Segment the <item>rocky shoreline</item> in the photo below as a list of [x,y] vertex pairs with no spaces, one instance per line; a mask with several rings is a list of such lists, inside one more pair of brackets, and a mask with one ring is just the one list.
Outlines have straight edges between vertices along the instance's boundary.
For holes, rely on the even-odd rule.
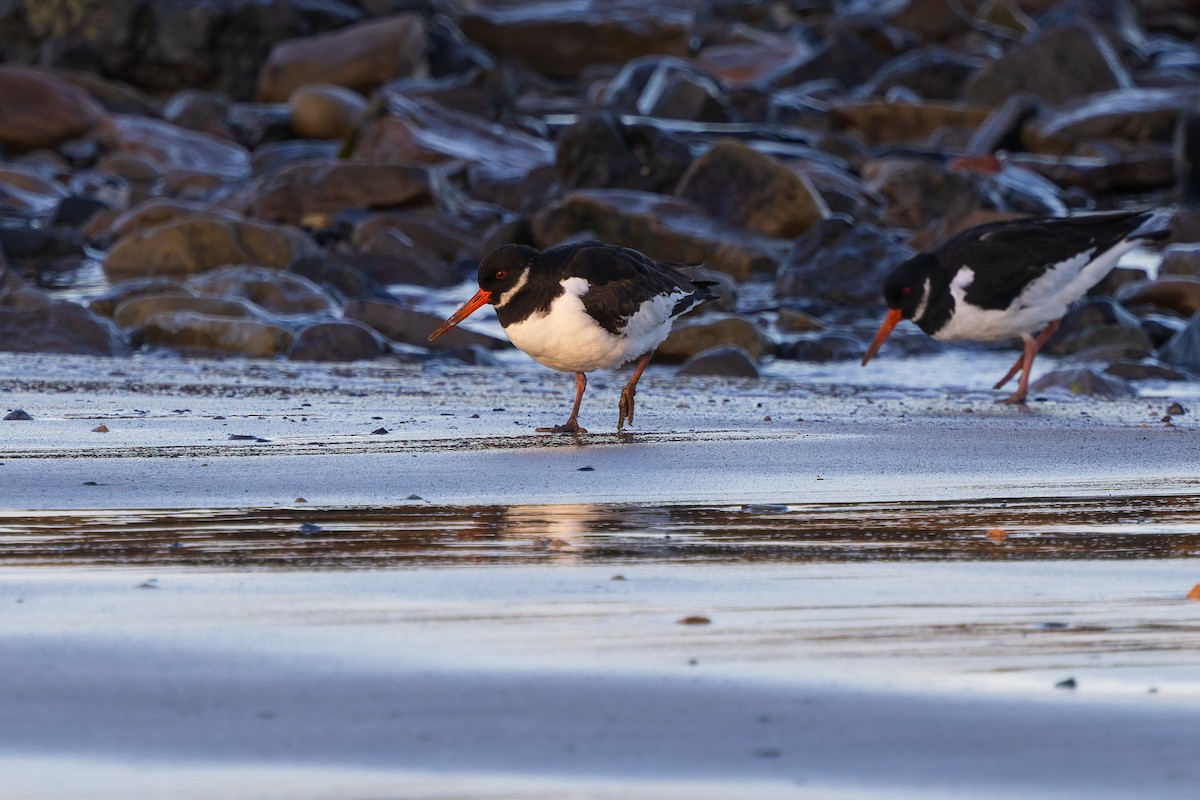
[[[897,262],[974,224],[1023,215],[1055,215],[1114,207],[1179,206],[1158,269],[1119,268],[1065,322],[1046,350],[1079,363],[1040,382],[1096,395],[1135,395],[1138,380],[1192,380],[1200,371],[1200,76],[1200,9],[1193,0],[919,0],[779,3],[661,0],[653,4],[366,0],[305,3],[29,1],[0,8],[0,350],[122,356],[138,351],[319,361],[456,359],[485,364],[506,341],[466,330],[426,343],[446,292],[470,278],[481,255],[507,241],[543,246],[596,237],[670,260],[697,263],[721,286],[723,301],[685,321],[659,351],[659,361],[686,362],[685,372],[754,377],[765,360],[826,361],[861,357],[878,312],[881,277]],[[939,346],[914,331],[884,350],[925,353]],[[104,279],[92,292],[79,287],[98,264]]]

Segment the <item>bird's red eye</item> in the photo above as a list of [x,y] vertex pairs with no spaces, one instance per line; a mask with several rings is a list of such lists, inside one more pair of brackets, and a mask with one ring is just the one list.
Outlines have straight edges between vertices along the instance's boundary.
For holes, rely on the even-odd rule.
[[506,278],[508,274],[506,270],[500,270],[495,273],[495,278],[498,280],[502,280]]
[[911,287],[904,287],[901,292],[901,297],[907,297],[911,292]]

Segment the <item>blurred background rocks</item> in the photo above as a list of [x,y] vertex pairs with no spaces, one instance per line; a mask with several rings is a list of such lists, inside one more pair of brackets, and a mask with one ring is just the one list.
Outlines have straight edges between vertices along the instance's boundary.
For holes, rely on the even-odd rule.
[[[543,247],[594,237],[636,248],[654,257],[695,264],[721,279],[722,303],[682,323],[659,355],[690,373],[754,377],[774,359],[822,362],[859,357],[881,309],[880,282],[892,265],[973,225],[1000,219],[1113,208],[1179,206],[1165,254],[1118,271],[1069,319],[1047,349],[1080,364],[1053,384],[1104,395],[1125,394],[1138,380],[1193,379],[1200,370],[1200,45],[1200,2],[1185,0],[602,0],[571,3],[501,0],[12,0],[0,3],[0,349],[124,356],[141,351],[339,361],[376,358],[492,360],[506,341],[469,330],[428,349],[423,334],[467,294],[479,258],[506,241]],[[901,334],[884,351],[928,352],[938,347]]]

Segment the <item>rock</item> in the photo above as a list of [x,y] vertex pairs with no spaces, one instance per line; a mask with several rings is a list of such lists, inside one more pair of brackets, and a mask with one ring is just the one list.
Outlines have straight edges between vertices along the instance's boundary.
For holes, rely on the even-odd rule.
[[118,240],[107,253],[102,266],[111,280],[144,275],[187,276],[230,264],[251,264],[284,267],[298,257],[316,254],[317,248],[309,238],[294,228],[246,220],[232,220],[208,216],[194,215],[154,225]]
[[977,19],[1011,31],[1020,36],[1034,32],[1038,27],[1037,23],[1024,12],[1017,0],[988,0],[979,6],[976,15]]
[[571,192],[536,216],[532,222],[535,245],[544,249],[571,239],[584,236],[637,249],[655,258],[681,263],[700,264],[726,273],[740,281],[774,273],[787,251],[787,242],[726,225],[709,217],[695,204],[680,198],[669,198],[654,194],[614,189],[588,189]]
[[866,354],[867,346],[857,335],[843,331],[828,331],[814,338],[801,339],[790,342],[779,350],[780,357],[789,359],[821,363],[834,361],[859,360]]
[[1183,368],[1193,373],[1200,374],[1200,314],[1190,319],[1187,326],[1172,336],[1170,340],[1159,349],[1159,357],[1164,361],[1174,366]]
[[638,57],[655,54],[683,56],[687,54],[691,20],[689,13],[652,4],[632,5],[603,9],[581,4],[519,4],[504,8],[475,6],[458,20],[463,33],[501,59],[511,59],[545,75],[556,78],[575,78],[587,67],[599,64],[623,64]]
[[1144,270],[1136,268],[1116,267],[1109,272],[1103,279],[1088,291],[1088,296],[1105,297],[1115,297],[1122,288],[1128,285],[1146,280],[1148,275]]
[[73,302],[53,299],[46,293],[28,287],[19,287],[14,289],[0,290],[0,350],[12,352],[73,354],[99,356],[124,356],[131,352],[128,342],[112,322]]
[[337,320],[310,325],[301,331],[287,351],[287,359],[295,361],[332,361],[343,362],[375,359],[390,352],[387,342],[366,324],[352,320]]
[[349,301],[343,309],[344,318],[360,321],[394,341],[436,350],[453,350],[477,346],[486,349],[503,349],[511,346],[507,341],[468,330],[460,326],[452,329],[432,342],[428,341],[428,335],[443,322],[443,318],[406,308],[393,301],[367,298]]
[[708,349],[688,359],[677,371],[677,375],[704,376],[717,376],[758,379],[759,371],[753,358],[743,348],[736,346],[721,346]]
[[8,210],[34,214],[42,214],[56,207],[67,194],[59,184],[42,175],[32,167],[16,164],[0,164],[0,196]]
[[273,47],[259,75],[257,92],[259,101],[284,103],[299,86],[320,82],[331,83],[366,95],[393,78],[427,72],[425,29],[422,17],[414,13],[402,13],[353,24],[330,33],[280,42]]
[[1172,244],[1163,251],[1162,258],[1158,273],[1160,276],[1177,275],[1200,278],[1200,243]]
[[890,102],[882,100],[844,100],[833,103],[830,107],[831,120],[836,128],[858,134],[869,142],[887,144],[927,142],[950,131],[960,131],[965,138],[988,118],[989,110],[985,107],[946,102]]
[[301,162],[333,162],[337,157],[342,143],[333,141],[293,140],[263,143],[253,151],[251,164],[252,172],[255,176],[270,176],[280,172],[289,165]]
[[1184,202],[1194,206],[1200,204],[1200,108],[1191,107],[1183,110],[1177,123],[1174,138],[1174,149],[1175,171],[1181,198]]
[[780,309],[775,323],[778,330],[786,332],[809,332],[825,330],[825,324],[811,315],[799,310],[785,307]]
[[745,318],[733,315],[707,315],[699,318],[687,318],[676,323],[668,337],[655,352],[654,359],[659,362],[685,361],[707,350],[718,347],[737,346],[757,362],[772,348],[769,339],[754,323]]
[[1153,359],[1137,360],[1126,360],[1122,359],[1115,362],[1105,367],[1104,373],[1129,381],[1156,380],[1162,380],[1173,381],[1186,380],[1190,377],[1186,373]]
[[1157,348],[1162,346],[1187,325],[1187,320],[1177,317],[1158,314],[1142,314],[1139,318],[1140,325],[1151,341],[1153,346]]
[[826,302],[855,305],[875,305],[881,301],[883,279],[897,266],[913,256],[914,251],[897,242],[891,234],[868,223],[856,223],[848,217],[838,215],[820,223],[806,235],[798,239],[780,270],[776,283],[776,291],[783,297],[797,297],[809,302]]
[[243,179],[250,174],[250,159],[248,151],[240,145],[206,134],[178,127],[159,120],[114,113],[97,124],[95,134],[98,141],[110,150],[134,153],[147,157],[158,167],[208,175],[230,181]]
[[162,118],[173,125],[211,135],[222,139],[233,140],[235,135],[226,121],[233,103],[228,96],[218,92],[191,89],[187,89],[177,93],[169,99],[162,109]]
[[285,328],[261,320],[208,315],[187,311],[160,313],[147,320],[143,333],[145,345],[153,347],[167,347],[187,353],[207,354],[212,353],[238,355],[253,358],[268,358],[286,352],[295,336]]
[[53,147],[66,140],[88,133],[105,115],[103,108],[87,94],[51,73],[22,66],[0,64],[0,97],[4,98],[0,106],[0,146],[11,152],[20,152]]
[[695,57],[696,62],[728,86],[739,87],[754,83],[769,71],[784,63],[795,61],[803,54],[810,53],[812,48],[800,39],[781,34],[739,25],[737,37],[732,40],[725,38],[705,42]]
[[765,73],[754,85],[767,92],[819,80],[832,80],[841,86],[843,91],[858,86],[873,76],[889,59],[889,53],[876,47],[853,30],[837,29],[812,50],[803,52],[793,59]]
[[289,271],[308,279],[336,297],[347,299],[383,296],[385,292],[381,284],[353,265],[321,256],[305,256],[294,261],[288,266]]
[[978,57],[959,53],[939,47],[925,47],[907,53],[890,61],[877,71],[873,77],[859,89],[857,93],[867,96],[885,97],[895,88],[908,89],[924,100],[956,101],[962,97],[967,80],[985,63]]
[[999,151],[1006,151],[1006,159],[1011,157],[1011,151],[1024,149],[1020,139],[1022,127],[1042,110],[1042,105],[1027,95],[1016,93],[994,107],[987,118],[975,130],[965,148],[967,153],[975,155],[990,155]]
[[1150,351],[1152,347],[1149,337],[1142,329],[1138,320],[1119,303],[1109,298],[1093,298],[1071,310],[1061,321],[1060,327],[1041,350],[1050,355],[1065,355],[1103,345],[1116,345]]
[[199,297],[184,291],[170,291],[157,294],[143,294],[132,297],[118,304],[113,311],[113,319],[123,330],[141,327],[160,315],[185,312],[213,317],[219,317],[266,320],[264,311],[243,299],[235,298]]
[[1098,194],[1116,191],[1135,191],[1166,186],[1171,183],[1171,160],[1168,147],[1152,142],[1138,144],[1131,153],[1127,147],[1121,149],[1127,152],[1110,151],[1104,155],[1088,156],[1051,156],[1028,153],[1011,154],[1005,159],[1009,164],[1042,175],[1062,187],[1077,187],[1089,193]]
[[202,216],[218,220],[240,221],[242,217],[235,212],[202,203],[174,198],[154,198],[138,204],[115,217],[103,234],[89,230],[93,238],[119,239],[134,235],[150,227],[185,217]]
[[539,138],[483,120],[473,115],[448,109],[430,101],[406,97],[393,92],[384,94],[387,113],[366,124],[361,132],[355,157],[362,160],[400,161],[434,163],[459,159],[473,165],[473,169],[495,179],[523,179],[535,169],[552,165],[556,156],[553,145]]
[[1029,388],[1032,393],[1045,392],[1052,389],[1064,389],[1072,395],[1109,398],[1130,397],[1137,397],[1137,391],[1130,383],[1116,376],[1098,372],[1090,368],[1078,368],[1051,372],[1034,381]]
[[883,198],[885,205],[884,219],[891,225],[917,230],[932,221],[942,221],[948,216],[961,216],[978,208],[994,208],[993,200],[988,197],[983,181],[975,175],[946,168],[927,159],[900,156],[883,158],[868,162],[862,167],[862,176],[866,187]]
[[180,282],[172,278],[157,276],[123,281],[111,286],[107,291],[91,300],[87,306],[92,312],[104,317],[113,318],[116,307],[125,301],[139,296],[161,294],[187,294]]
[[305,84],[295,89],[287,99],[291,126],[299,137],[315,139],[344,139],[357,128],[367,107],[367,100],[354,90],[327,83]]
[[1177,275],[1172,277],[1164,277],[1151,281],[1140,281],[1124,286],[1118,291],[1117,299],[1127,306],[1150,305],[1169,310],[1184,318],[1190,318],[1200,310],[1200,278],[1188,275]]
[[899,0],[899,2],[883,3],[879,14],[892,25],[903,30],[914,32],[921,40],[940,40],[971,30],[972,26],[972,19],[958,0]]
[[1024,93],[1052,105],[1060,105],[1076,98],[1092,94],[1131,87],[1134,83],[1116,55],[1103,37],[1085,25],[1069,25],[1044,29],[1031,38],[1012,47],[1004,56],[982,67],[967,84],[964,97],[969,102],[994,105],[1017,93]]
[[829,211],[821,197],[804,175],[791,170],[775,159],[739,142],[725,141],[718,143],[694,161],[681,179],[676,194],[695,203],[711,216],[730,224],[774,237],[792,238],[805,232],[819,221],[829,216]]
[[626,125],[615,115],[604,111],[583,115],[559,134],[556,151],[556,163],[564,188],[622,188],[661,193],[669,192],[678,182],[692,159],[689,147],[678,137],[655,126],[638,124]]
[[725,89],[717,78],[690,61],[679,58],[651,56],[628,62],[604,89],[599,98],[601,107],[618,114],[626,114],[663,119],[673,119],[706,122],[727,122],[732,120],[733,114]]
[[1182,89],[1129,89],[1096,94],[1065,105],[1061,110],[1040,115],[1024,126],[1022,137],[1025,146],[1033,152],[1060,155],[1071,154],[1083,141],[1113,139],[1133,142],[1160,141],[1165,144],[1170,142],[1182,109],[1200,100],[1200,90],[1190,87]]
[[7,413],[3,418],[4,421],[30,421],[34,419],[30,414],[23,409],[15,409]]
[[333,301],[314,283],[299,275],[273,268],[250,265],[229,265],[194,276],[185,282],[186,289],[197,295],[244,299],[273,313],[286,315],[331,312],[334,307]]
[[427,248],[419,244],[402,231],[388,225],[385,218],[379,218],[376,225],[359,227],[355,232],[353,243],[355,249],[354,253],[342,253],[342,257],[350,261],[360,270],[382,285],[403,284],[443,288],[460,283],[462,276],[441,258]]
[[436,170],[420,165],[365,160],[347,161],[330,159],[295,163],[262,180],[249,203],[249,213],[262,219],[298,225],[313,216],[332,216],[348,209],[384,208],[406,204],[431,202],[436,180]]
[[1077,351],[1072,355],[1073,359],[1080,363],[1086,363],[1101,362],[1110,363],[1122,360],[1137,360],[1148,357],[1152,354],[1152,348],[1143,347],[1125,344],[1101,344]]
[[378,228],[394,229],[445,261],[478,260],[496,247],[523,235],[517,215],[502,208],[490,204],[465,201],[435,205],[414,205],[355,216],[350,238],[354,247],[364,247],[376,234]]

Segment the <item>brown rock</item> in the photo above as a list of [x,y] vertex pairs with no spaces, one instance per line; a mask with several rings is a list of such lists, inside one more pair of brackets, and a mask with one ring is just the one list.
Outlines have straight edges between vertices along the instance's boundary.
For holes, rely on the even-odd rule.
[[1177,275],[1169,277],[1161,277],[1155,280],[1137,282],[1124,286],[1118,291],[1117,299],[1127,306],[1133,306],[1146,304],[1168,309],[1185,318],[1191,318],[1200,308],[1200,278],[1189,275]]
[[307,236],[294,228],[246,220],[232,220],[210,216],[194,215],[154,225],[117,241],[105,256],[103,266],[110,279],[150,275],[190,275],[227,265],[248,263],[269,266],[284,267],[298,257],[316,254],[317,248]]
[[1183,89],[1130,89],[1096,94],[1065,106],[1061,111],[1045,113],[1028,123],[1023,129],[1022,138],[1027,148],[1033,152],[1063,155],[1071,153],[1081,142],[1100,139],[1114,139],[1134,142],[1155,141],[1169,142],[1182,109],[1200,100],[1200,91],[1190,87]]
[[461,281],[460,275],[444,260],[427,248],[419,244],[402,231],[387,224],[385,220],[380,220],[380,224],[363,226],[356,230],[353,242],[355,253],[346,256],[359,269],[381,284],[408,284],[439,288],[451,286]]
[[1132,80],[1117,56],[1102,36],[1089,27],[1072,25],[1043,29],[1032,38],[1016,45],[1003,56],[980,69],[965,88],[965,99],[970,102],[994,106],[1015,93],[1025,93],[1052,105],[1062,104],[1081,96],[1133,86]]
[[1055,371],[1042,376],[1030,385],[1030,391],[1035,393],[1044,392],[1050,389],[1064,389],[1074,395],[1113,398],[1137,396],[1137,390],[1127,381],[1114,375],[1109,375],[1090,368],[1071,369]]
[[300,85],[288,98],[291,128],[301,137],[315,139],[343,139],[356,129],[367,106],[367,101],[362,95],[351,89],[327,83]]
[[801,52],[808,52],[809,48],[792,37],[746,27],[740,31],[739,41],[721,41],[704,45],[696,56],[696,61],[730,86],[737,87],[754,82],[770,70],[799,56]]
[[121,239],[135,234],[150,227],[185,217],[204,216],[217,220],[239,221],[241,217],[236,213],[208,204],[176,198],[152,198],[141,203],[116,216],[103,233],[112,239]]
[[958,0],[899,0],[901,1],[884,4],[883,16],[890,24],[907,31],[911,31],[923,40],[940,40],[972,29],[972,20]]
[[332,311],[334,306],[332,299],[316,284],[302,276],[272,268],[250,265],[229,265],[189,278],[185,284],[186,288],[197,295],[244,299],[268,311],[278,314],[308,314]]
[[830,110],[834,124],[839,128],[857,133],[870,142],[886,144],[925,142],[949,129],[968,133],[979,127],[988,118],[989,108],[956,103],[938,102],[907,103],[878,100],[847,100],[833,103]]
[[757,362],[770,350],[771,344],[766,335],[752,322],[745,318],[733,315],[707,315],[702,317],[685,319],[676,324],[668,337],[655,352],[655,360],[662,362],[683,361],[711,348],[733,346],[740,348]]
[[266,319],[263,310],[242,299],[229,299],[213,297],[199,297],[183,291],[170,291],[157,294],[145,294],[132,297],[122,302],[114,308],[113,319],[123,329],[139,327],[161,314],[169,314],[183,311],[215,317]]
[[73,302],[53,299],[48,295],[36,289],[22,287],[14,290],[0,291],[0,350],[14,352],[57,353],[102,356],[121,356],[129,354],[130,348],[120,331],[108,320]]
[[435,163],[451,160],[466,161],[495,177],[520,179],[538,167],[545,167],[554,164],[555,154],[553,145],[541,139],[485,121],[474,115],[447,109],[431,101],[416,99],[392,93],[387,98],[387,113],[363,128],[356,153],[357,159]]
[[647,4],[623,3],[616,7],[601,8],[571,4],[527,4],[501,8],[476,7],[462,16],[460,25],[465,35],[501,58],[514,59],[545,75],[562,78],[577,77],[585,67],[597,64],[624,63],[638,57],[652,54],[687,55],[691,19],[688,13]]
[[368,326],[355,320],[336,320],[310,325],[301,331],[287,351],[287,359],[295,361],[321,361],[344,362],[374,359],[389,353],[389,345],[381,336]]
[[598,112],[584,115],[558,135],[556,150],[556,165],[563,184],[567,188],[624,188],[665,193],[675,187],[692,159],[691,150],[684,140],[656,125],[642,124],[626,124],[616,113]]
[[792,238],[811,228],[814,223],[830,214],[823,200],[804,175],[793,171],[777,160],[739,142],[725,141],[717,144],[693,162],[682,178],[676,194],[695,203],[712,216],[733,225],[775,237]]
[[976,18],[1001,28],[1005,28],[1023,36],[1036,30],[1038,26],[1036,22],[1028,16],[1014,0],[987,0],[978,9]]
[[830,302],[838,304],[875,305],[880,302],[883,282],[887,274],[914,255],[914,251],[899,243],[893,234],[876,226],[841,215],[836,215],[820,223],[812,230],[798,239],[778,272],[776,291],[783,297],[794,297],[806,302]]
[[161,313],[148,320],[144,330],[144,344],[154,347],[166,347],[186,352],[231,354],[255,358],[266,358],[285,353],[295,337],[287,329],[261,320],[213,316],[187,311]]
[[143,117],[115,114],[107,117],[96,127],[96,136],[99,142],[108,149],[136,153],[151,158],[159,167],[211,175],[226,180],[239,180],[250,174],[250,159],[248,151],[239,145],[207,134],[178,127],[162,121]]
[[38,213],[46,212],[55,208],[67,195],[67,191],[54,181],[42,175],[31,167],[18,164],[0,164],[0,189],[4,205],[10,210]]
[[87,94],[51,73],[16,65],[0,65],[0,146],[15,152],[54,147],[61,142],[87,133],[105,116],[102,107]]
[[931,221],[942,220],[948,216],[965,215],[972,210],[989,205],[989,200],[976,176],[949,169],[930,160],[906,157],[886,157],[866,163],[861,171],[865,186],[882,197],[885,203],[884,219],[891,225],[913,229],[921,228]]
[[677,371],[677,375],[739,377],[756,379],[761,375],[753,358],[742,348],[735,346],[721,346],[706,350],[688,359]]
[[351,234],[351,242],[360,247],[373,238],[377,228],[384,227],[396,230],[445,261],[477,260],[496,247],[513,240],[519,220],[517,216],[491,204],[468,202],[451,204],[447,209],[432,205],[412,206],[365,215],[355,221]]
[[344,317],[362,322],[392,340],[435,350],[448,350],[472,347],[481,347],[487,349],[503,349],[511,346],[507,341],[471,331],[459,326],[452,329],[432,342],[428,341],[428,335],[443,323],[443,318],[404,307],[393,301],[366,298],[349,301],[343,309]]
[[264,179],[255,192],[249,204],[250,213],[259,218],[296,224],[315,214],[336,214],[347,209],[383,208],[413,203],[431,202],[437,172],[424,166],[374,161],[347,161],[330,159],[318,161],[302,161],[286,167],[277,174]]
[[695,204],[683,199],[626,190],[587,189],[571,192],[533,219],[535,245],[543,249],[576,237],[586,236],[637,249],[655,258],[682,263],[700,264],[727,273],[739,281],[774,273],[790,246],[786,241],[728,226],[708,216]]
[[275,45],[259,75],[258,98],[265,102],[285,102],[299,86],[320,82],[329,83],[367,94],[393,78],[427,72],[425,30],[422,17],[413,13],[403,13],[350,25],[335,31],[306,38],[286,40]]
[[87,306],[92,312],[105,317],[112,318],[116,308],[125,301],[138,296],[158,294],[187,294],[181,283],[172,278],[159,276],[154,277],[135,279],[120,282],[110,287],[107,291],[91,300]]
[[1164,250],[1163,257],[1159,270],[1159,276],[1180,275],[1200,278],[1200,243],[1173,244]]

